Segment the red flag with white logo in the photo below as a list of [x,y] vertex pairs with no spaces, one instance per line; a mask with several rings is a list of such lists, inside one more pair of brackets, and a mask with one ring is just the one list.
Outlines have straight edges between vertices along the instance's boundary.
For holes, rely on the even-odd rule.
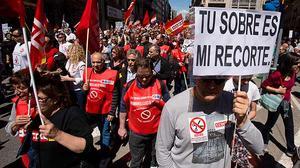
[[0,16],[9,17],[20,17],[20,26],[23,27],[24,27],[25,23],[25,10],[23,0],[0,0]]
[[128,21],[129,21],[130,17],[135,5],[136,1],[137,0],[133,0],[130,4],[130,5],[127,10],[124,14],[125,25],[127,25]]
[[99,35],[99,13],[97,0],[87,0],[87,1],[84,12],[83,13],[81,17],[81,19],[77,27],[76,28],[76,34],[81,44],[86,47],[87,35],[87,31],[89,28],[89,36],[88,40],[89,44],[88,45],[88,49],[90,52],[91,53],[97,52],[100,50],[99,45],[99,40],[100,42]]
[[151,19],[151,22],[152,24],[156,22],[157,20],[155,12]]
[[172,20],[167,22],[165,26],[165,32],[169,35],[176,35],[182,31],[183,29],[182,30],[183,22],[184,22],[183,19],[182,14],[181,14],[177,16]]
[[48,21],[45,15],[44,8],[44,4],[43,0],[38,0],[37,2],[35,14],[31,35],[31,39],[30,58],[31,64],[33,69],[35,69],[36,66],[40,64],[46,63],[45,46],[45,38],[46,28]]

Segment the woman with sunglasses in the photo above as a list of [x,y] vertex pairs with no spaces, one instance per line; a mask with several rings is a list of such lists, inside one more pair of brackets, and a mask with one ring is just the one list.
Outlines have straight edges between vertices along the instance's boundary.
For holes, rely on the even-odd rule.
[[120,113],[120,126],[118,132],[119,136],[123,139],[127,137],[127,132],[125,124],[126,118],[128,115],[128,123],[130,132],[129,137],[129,146],[132,158],[130,167],[142,167],[143,164],[145,168],[146,167],[157,167],[157,164],[155,154],[155,147],[156,135],[159,123],[162,108],[164,104],[170,97],[168,90],[165,83],[159,80],[154,76],[153,72],[154,66],[149,58],[138,58],[135,63],[136,79],[131,81],[127,83],[123,91],[121,102]]
[[[79,107],[71,105],[70,96],[68,90],[60,80],[60,76],[56,75],[42,76],[36,75],[37,94],[41,110],[42,115],[34,120],[30,124],[29,128],[33,130],[32,145],[36,153],[34,160],[36,167],[50,168],[57,167],[67,168],[72,167],[78,167],[83,164],[83,160],[86,160],[87,155],[94,150],[93,143],[92,130],[88,124],[85,114]],[[44,125],[41,124],[40,117],[44,120]]]
[[[30,78],[29,69],[25,69],[15,72],[11,78],[10,77],[10,82],[13,86],[15,91],[16,96],[12,99],[13,104],[10,117],[8,122],[5,128],[6,132],[10,134],[11,136],[15,136],[18,135],[20,139],[21,143],[23,143],[27,132],[26,127],[35,116],[36,114],[35,102],[33,98],[33,97],[30,96]],[[21,158],[22,160],[23,166],[28,167],[29,167],[29,163],[31,158],[31,156],[27,154],[23,154]]]
[[223,90],[226,79],[216,76],[208,76],[196,78],[196,86],[185,91],[175,96],[166,103],[163,110],[157,135],[156,150],[156,154],[159,167],[188,167],[213,168],[218,167],[227,168],[231,167],[231,153],[233,135],[235,131],[240,137],[245,146],[256,154],[263,154],[263,145],[262,136],[260,132],[250,121],[247,116],[248,102],[247,94],[243,91],[239,91],[235,94]]

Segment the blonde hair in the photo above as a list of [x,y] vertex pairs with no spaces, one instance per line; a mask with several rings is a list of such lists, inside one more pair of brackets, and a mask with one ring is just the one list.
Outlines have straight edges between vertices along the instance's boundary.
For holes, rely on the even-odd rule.
[[77,44],[73,44],[69,46],[67,54],[71,63],[73,64],[77,64],[81,61],[85,62],[85,56],[83,47]]

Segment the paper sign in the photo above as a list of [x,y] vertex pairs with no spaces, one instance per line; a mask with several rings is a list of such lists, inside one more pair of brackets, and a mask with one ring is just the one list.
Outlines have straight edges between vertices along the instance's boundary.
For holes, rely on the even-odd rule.
[[195,38],[194,47],[193,74],[196,76],[206,76],[223,75],[227,76],[238,75],[249,75],[261,73],[268,73],[271,65],[277,36],[279,30],[280,16],[280,12],[264,11],[259,11],[239,9],[209,8],[195,7]]

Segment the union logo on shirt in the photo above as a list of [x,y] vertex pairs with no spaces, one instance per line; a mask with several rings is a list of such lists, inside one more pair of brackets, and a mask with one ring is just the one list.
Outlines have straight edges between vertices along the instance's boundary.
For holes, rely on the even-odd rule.
[[105,79],[100,81],[102,82],[100,83],[105,84],[114,85],[114,81],[112,80],[107,80]]
[[152,97],[154,99],[160,99],[162,97],[158,94],[153,94]]

